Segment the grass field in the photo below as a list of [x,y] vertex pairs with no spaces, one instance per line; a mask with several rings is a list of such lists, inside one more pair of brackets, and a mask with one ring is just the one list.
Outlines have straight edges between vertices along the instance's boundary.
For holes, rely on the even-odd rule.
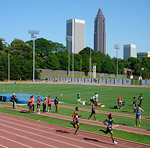
[[[99,96],[99,102],[100,102],[106,106],[103,108],[97,108],[98,110],[102,110],[114,112],[118,112],[128,114],[134,114],[133,111],[133,106],[132,104],[134,95],[137,99],[140,93],[143,93],[144,98],[142,106],[145,112],[141,115],[146,116],[150,116],[150,107],[149,109],[150,101],[150,94],[149,92],[150,88],[130,87],[105,86],[87,85],[83,85],[75,84],[77,85],[69,84],[23,84],[22,83],[21,88],[22,93],[39,94],[44,96],[45,97],[49,95],[53,98],[58,97],[62,105],[74,106],[78,106],[84,108],[91,108],[91,106],[87,105],[83,105],[77,104],[76,94],[80,92],[81,96],[81,99],[87,101],[85,102],[89,102],[90,98],[91,97],[96,93],[94,92],[98,92]],[[115,134],[115,138],[116,137],[124,139],[131,140],[143,143],[150,144],[149,140],[150,136],[146,136],[137,134],[114,130]],[[20,85],[18,84],[0,84],[0,93],[20,93]],[[134,127],[135,122],[134,118],[125,117],[121,116],[114,116],[115,120],[116,120],[117,124],[124,124],[127,126]],[[44,122],[48,122],[64,126],[70,127],[70,125],[68,125],[68,121],[57,120],[51,118],[52,121],[47,120],[47,121],[42,117],[41,117]],[[117,105],[117,99],[118,97],[122,97],[126,102],[126,103],[123,109],[117,110],[118,109],[113,109],[114,105]],[[91,126],[83,124],[84,128],[81,123],[81,127],[80,129],[89,131],[93,131],[97,133],[96,129],[99,128],[95,126]],[[72,115],[73,111],[72,109],[60,108],[60,110],[59,114],[70,116]],[[143,119],[141,128],[149,130],[150,128],[150,120],[147,120]],[[99,114],[97,112],[97,119],[102,122],[108,116],[105,114]],[[82,113],[82,118],[87,119],[90,113],[85,111],[80,111],[81,115]],[[24,116],[30,118],[28,115],[18,113],[13,111],[11,114],[15,114],[20,116]],[[1,112],[11,113],[9,111],[4,109],[4,110],[0,109]],[[37,119],[37,115],[32,115],[32,119]],[[28,108],[26,104],[25,106],[21,106],[24,108]],[[53,109],[52,113],[55,113],[54,108],[55,107],[51,108]],[[143,137],[141,140],[141,136]]]

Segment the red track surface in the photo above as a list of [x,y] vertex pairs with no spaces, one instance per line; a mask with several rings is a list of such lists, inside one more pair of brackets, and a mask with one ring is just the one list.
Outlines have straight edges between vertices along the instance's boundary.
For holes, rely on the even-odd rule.
[[[121,130],[123,131],[136,133],[146,135],[150,135],[150,130],[148,130],[137,128],[128,127],[123,125],[115,125],[114,124],[113,129]],[[50,117],[62,119],[71,121],[72,119],[72,117],[60,115],[58,114],[45,113],[41,112],[41,115],[48,116]],[[87,124],[100,126],[105,127],[103,123],[102,122],[98,122],[96,121],[84,119],[80,119],[80,123],[84,123]],[[12,109],[12,107],[5,105],[0,104],[0,108],[1,107]],[[28,110],[26,109],[18,108],[15,110],[27,112]]]
[[71,148],[75,147],[80,148],[97,148],[95,147],[104,148],[110,147],[121,148],[136,148],[134,147],[143,148],[148,148],[149,146],[144,145],[127,141],[117,139],[115,140],[119,143],[117,145],[113,144],[110,137],[107,137],[96,134],[80,131],[79,130],[78,135],[74,135],[74,130],[72,129],[53,125],[37,121],[27,119],[6,114],[0,113],[0,147],[3,148],[27,148],[25,147],[32,148],[45,148],[49,147],[56,148]]

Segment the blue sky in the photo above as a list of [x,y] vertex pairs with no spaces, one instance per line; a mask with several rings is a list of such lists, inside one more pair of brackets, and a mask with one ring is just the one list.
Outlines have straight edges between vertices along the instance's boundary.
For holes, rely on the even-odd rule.
[[116,52],[114,48],[114,44],[120,44],[119,57],[123,59],[123,45],[133,43],[131,44],[136,44],[136,48],[137,52],[150,51],[150,0],[0,0],[0,17],[1,21],[0,26],[0,38],[5,38],[8,43],[12,42],[14,38],[20,39],[24,41],[28,41],[32,37],[28,34],[28,30],[39,30],[40,32],[38,38],[42,37],[48,40],[52,40],[54,42],[58,42],[66,45],[65,37],[66,35],[66,20],[74,18],[81,19],[85,20],[85,46],[91,47],[93,50],[94,32],[94,21],[100,5],[106,20],[106,52],[112,57],[116,57]]

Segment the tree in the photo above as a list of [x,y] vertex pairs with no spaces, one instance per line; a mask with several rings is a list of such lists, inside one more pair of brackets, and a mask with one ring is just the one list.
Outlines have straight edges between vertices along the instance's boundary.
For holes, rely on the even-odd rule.
[[49,55],[46,60],[45,62],[46,62],[48,70],[49,69],[58,70],[60,67],[58,59],[55,54],[56,53],[53,53],[49,54]]
[[0,38],[0,51],[4,50],[3,49],[3,44]]

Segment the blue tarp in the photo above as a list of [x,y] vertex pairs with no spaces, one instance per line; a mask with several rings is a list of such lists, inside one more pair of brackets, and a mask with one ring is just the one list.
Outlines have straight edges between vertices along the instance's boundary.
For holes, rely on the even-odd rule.
[[[28,104],[28,102],[29,98],[33,95],[35,99],[35,105],[37,102],[38,96],[40,96],[40,97],[42,101],[43,102],[45,98],[41,95],[38,95],[23,93],[15,93],[17,100],[18,98],[17,103],[20,104]],[[0,101],[3,101],[10,102],[12,96],[12,92],[11,94],[0,94]],[[54,103],[54,99],[52,99],[52,103]]]

